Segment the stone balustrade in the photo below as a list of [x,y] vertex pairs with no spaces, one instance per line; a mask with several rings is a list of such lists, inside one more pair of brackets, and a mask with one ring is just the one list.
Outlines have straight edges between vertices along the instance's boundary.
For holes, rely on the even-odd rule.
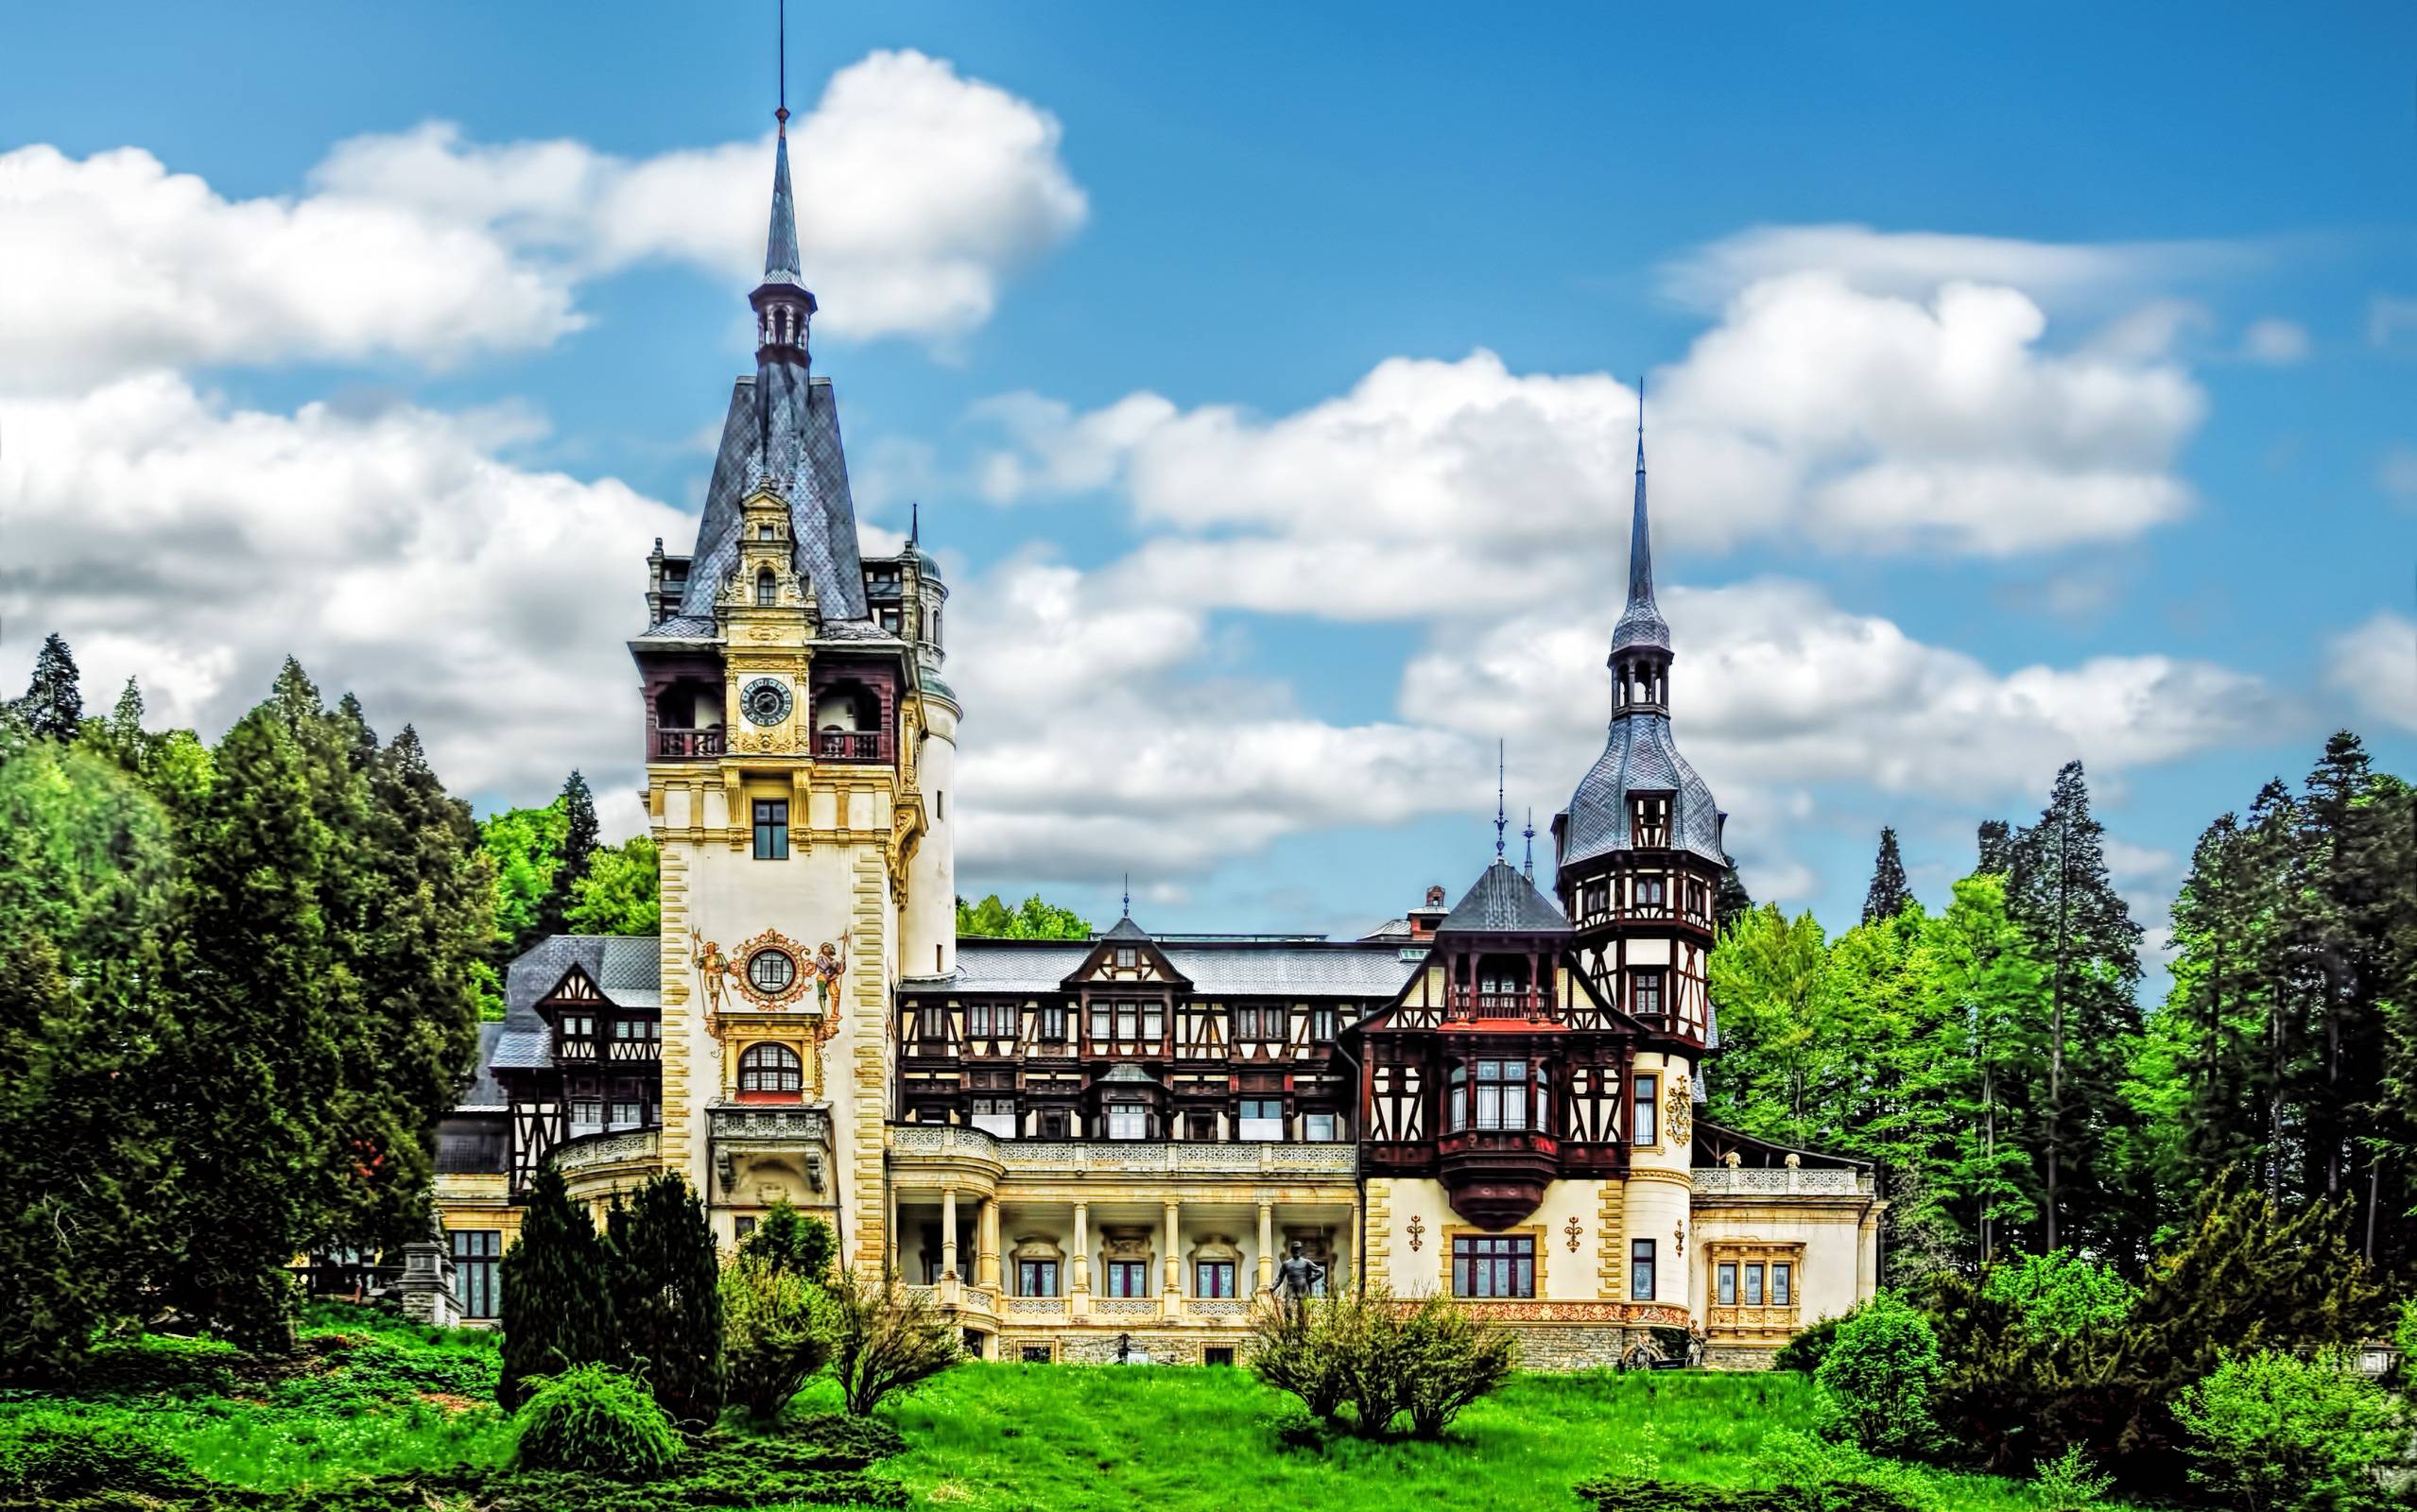
[[1086,1141],[1002,1139],[979,1129],[961,1125],[893,1125],[890,1132],[892,1153],[902,1158],[969,1159],[997,1165],[1013,1175],[1046,1176],[1090,1173],[1149,1176],[1265,1175],[1282,1177],[1353,1177],[1356,1171],[1356,1147],[1345,1142],[1262,1142]]
[[1874,1180],[1869,1171],[1847,1169],[1812,1169],[1775,1167],[1710,1167],[1691,1170],[1692,1189],[1697,1195],[1722,1196],[1821,1195],[1847,1196],[1873,1196]]
[[661,1129],[650,1128],[581,1136],[557,1145],[551,1156],[556,1167],[567,1177],[598,1168],[632,1163],[655,1162],[659,1156]]

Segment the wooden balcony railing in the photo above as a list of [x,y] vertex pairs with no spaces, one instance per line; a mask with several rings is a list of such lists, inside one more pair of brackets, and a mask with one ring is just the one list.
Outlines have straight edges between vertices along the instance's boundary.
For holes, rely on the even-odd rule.
[[1447,1011],[1455,1018],[1541,1018],[1550,1015],[1552,1005],[1546,995],[1532,988],[1510,991],[1484,992],[1454,988],[1447,995]]
[[718,730],[683,730],[663,729],[658,730],[656,758],[665,760],[697,760],[720,758],[725,752],[725,731]]
[[880,731],[827,729],[817,732],[815,743],[816,757],[820,760],[843,762],[878,762],[885,759]]

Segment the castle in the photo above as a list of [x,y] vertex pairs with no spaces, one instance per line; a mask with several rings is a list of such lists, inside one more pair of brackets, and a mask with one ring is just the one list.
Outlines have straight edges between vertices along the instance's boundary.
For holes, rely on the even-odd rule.
[[1691,1330],[1714,1365],[1754,1366],[1801,1326],[1872,1295],[1882,1205],[1869,1166],[1743,1138],[1698,1116],[1719,1030],[1707,986],[1725,816],[1671,739],[1671,635],[1654,602],[1641,436],[1626,609],[1612,637],[1609,740],[1552,825],[1551,897],[1498,854],[1453,903],[1443,888],[1367,938],[1155,936],[1128,917],[1088,942],[957,938],[951,802],[961,705],[943,677],[945,583],[916,540],[893,558],[860,553],[833,387],[809,362],[814,300],[800,266],[783,111],[764,279],[754,290],[756,371],[734,384],[694,549],[648,557],[647,622],[629,644],[642,702],[648,820],[662,858],[660,937],[551,936],[510,965],[506,1020],[483,1026],[477,1079],[440,1131],[438,1199],[464,1312],[489,1317],[528,1181],[546,1160],[596,1204],[663,1167],[684,1173],[729,1245],[782,1199],[830,1223],[844,1263],[926,1289],[981,1356],[1012,1360],[1232,1363],[1254,1304],[1297,1246],[1326,1289],[1381,1282],[1405,1295],[1443,1290],[1519,1332],[1531,1366],[1608,1365],[1649,1329]]

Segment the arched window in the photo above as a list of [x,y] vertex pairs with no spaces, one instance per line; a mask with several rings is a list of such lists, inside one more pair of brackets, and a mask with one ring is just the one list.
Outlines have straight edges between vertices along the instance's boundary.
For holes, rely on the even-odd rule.
[[747,1049],[740,1057],[739,1091],[743,1093],[796,1093],[803,1091],[803,1061],[795,1051],[778,1043],[759,1043]]
[[768,567],[759,572],[756,581],[756,606],[761,607],[773,607],[777,601],[777,589],[775,576]]

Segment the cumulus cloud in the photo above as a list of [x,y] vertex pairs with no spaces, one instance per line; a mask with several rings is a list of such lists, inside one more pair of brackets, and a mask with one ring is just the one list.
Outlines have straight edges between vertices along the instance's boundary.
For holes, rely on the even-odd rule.
[[[1683,506],[1662,512],[1657,525],[1677,551],[1719,552],[1753,537],[1790,536],[1828,548],[1875,552],[1928,548],[1993,557],[2128,539],[2184,512],[2192,500],[2172,461],[2205,412],[2204,394],[2179,365],[2124,349],[2046,350],[2042,307],[2015,289],[1950,283],[1923,300],[1863,293],[1836,272],[1775,276],[1744,290],[1681,362],[1657,375],[1649,439],[1657,491]],[[976,410],[1005,439],[975,465],[982,492],[997,502],[1114,488],[1146,528],[1166,532],[1139,565],[1177,592],[1250,609],[1286,602],[1319,580],[1321,612],[1368,618],[1483,609],[1515,582],[1532,593],[1574,588],[1602,571],[1633,482],[1637,393],[1609,374],[1521,374],[1482,350],[1456,362],[1390,358],[1343,394],[1285,416],[1264,417],[1224,404],[1184,410],[1148,391],[1084,414],[1035,394],[1008,395]]]
[[2328,645],[2326,679],[2366,717],[2381,719],[2405,730],[2417,730],[2417,624],[2395,612],[2379,611],[2356,628],[2335,637]]
[[[624,160],[572,140],[476,145],[449,123],[429,123],[407,132],[345,141],[312,173],[306,196],[233,200],[131,146],[75,161],[43,145],[0,154],[1,390],[61,393],[141,368],[394,357],[440,366],[489,352],[544,347],[581,325],[574,298],[582,282],[646,261],[680,261],[744,288],[761,269],[770,177],[769,139]],[[877,52],[835,75],[818,106],[797,123],[792,147],[805,271],[826,307],[820,328],[844,336],[952,337],[988,319],[1006,276],[1071,236],[1087,215],[1086,198],[1059,158],[1060,125],[1044,110],[918,52]]]
[[[0,497],[9,501],[10,548],[0,564],[0,603],[10,625],[62,631],[77,650],[91,697],[104,698],[129,674],[140,677],[155,716],[214,731],[265,694],[284,656],[294,654],[327,691],[354,690],[383,733],[415,722],[454,791],[537,800],[583,765],[608,800],[635,787],[639,761],[634,726],[613,715],[630,705],[625,640],[639,619],[647,542],[686,539],[694,521],[621,485],[517,468],[498,455],[536,434],[534,418],[511,411],[444,415],[405,405],[360,415],[315,403],[289,414],[233,408],[171,375],[147,373],[72,398],[0,405],[10,446],[0,463]],[[623,800],[617,816],[634,823],[635,802]],[[598,746],[598,730],[626,732]]]
[[2366,329],[2370,345],[2379,348],[2391,348],[2409,334],[2417,334],[2417,298],[2379,294],[2371,297]]

